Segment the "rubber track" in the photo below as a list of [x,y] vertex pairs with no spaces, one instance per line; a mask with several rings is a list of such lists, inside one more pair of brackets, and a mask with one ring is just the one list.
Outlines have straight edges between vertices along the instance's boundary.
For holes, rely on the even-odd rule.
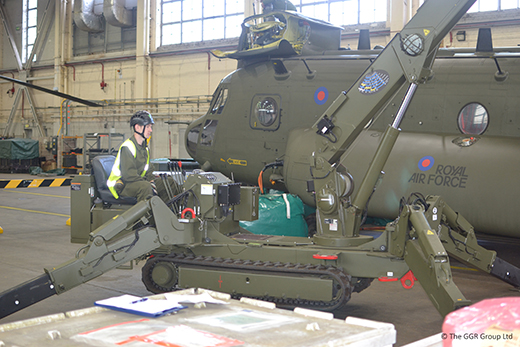
[[[142,270],[142,280],[148,290],[155,293],[160,293],[175,290],[181,288],[164,288],[154,283],[151,276],[154,266],[160,262],[168,262],[177,266],[184,266],[188,265],[206,269],[212,268],[217,271],[238,270],[268,272],[272,274],[285,275],[301,275],[326,277],[333,280],[334,285],[339,284],[339,288],[336,287],[335,294],[335,298],[329,302],[309,300],[304,300],[296,298],[260,297],[256,297],[248,295],[244,295],[245,296],[276,303],[278,307],[290,308],[295,307],[306,307],[330,311],[334,310],[346,304],[350,299],[352,290],[351,285],[351,276],[346,273],[342,269],[331,266],[305,264],[279,263],[234,259],[228,259],[188,255],[174,253],[164,256],[155,256],[148,259]],[[243,295],[234,293],[231,297],[238,299]]]

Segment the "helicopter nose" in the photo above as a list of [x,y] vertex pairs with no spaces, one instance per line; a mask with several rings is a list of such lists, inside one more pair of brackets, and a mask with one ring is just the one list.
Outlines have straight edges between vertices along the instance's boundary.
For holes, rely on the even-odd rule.
[[203,120],[204,119],[200,118],[191,123],[186,130],[185,138],[186,140],[186,149],[188,153],[192,158],[196,159],[197,147],[199,135]]

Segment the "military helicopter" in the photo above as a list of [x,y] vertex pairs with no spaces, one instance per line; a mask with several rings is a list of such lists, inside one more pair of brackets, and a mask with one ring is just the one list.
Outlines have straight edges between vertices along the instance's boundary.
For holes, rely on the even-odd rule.
[[[75,259],[48,270],[43,275],[0,294],[0,318],[53,295],[67,291],[133,259],[147,259],[143,271],[143,282],[151,292],[163,292],[191,286],[227,291],[236,297],[251,296],[275,302],[282,306],[302,306],[333,310],[347,303],[352,292],[359,292],[368,287],[374,278],[389,276],[412,282],[416,276],[442,315],[469,303],[452,281],[448,253],[517,286],[520,270],[478,245],[471,225],[438,196],[423,197],[419,195],[401,203],[397,219],[377,238],[359,233],[361,215],[395,144],[404,115],[420,82],[428,78],[440,40],[475,0],[443,0],[442,10],[434,11],[433,1],[425,3],[427,10],[420,11],[356,81],[355,88],[340,94],[311,127],[294,129],[288,133],[282,175],[289,191],[298,192],[306,199],[314,196],[317,208],[317,233],[312,239],[304,237],[277,237],[244,233],[239,227],[238,220],[255,220],[258,215],[258,188],[239,185],[219,172],[196,172],[177,181],[166,200],[156,196],[134,205],[115,200],[106,189],[106,170],[101,157],[95,157],[94,175],[77,175],[71,183],[71,211],[83,214],[81,219],[72,216],[71,232],[84,226],[87,244],[78,251]],[[352,175],[339,162],[365,126],[406,83],[408,88],[392,123],[385,131],[368,170],[354,196]],[[256,114],[258,122],[249,122],[251,128],[263,127],[261,134],[272,134],[283,125],[271,110],[276,95],[260,96],[261,109]],[[278,36],[285,27],[277,21],[283,16],[298,29],[298,38],[309,39],[320,33],[311,23],[283,13],[275,13],[273,22],[263,26]],[[304,62],[277,60],[275,72],[282,82],[291,77],[291,69]],[[220,117],[226,105],[222,83],[217,92],[210,113]],[[273,42],[271,47],[258,46],[260,51],[266,48],[269,55],[306,47]],[[219,119],[208,119],[200,129],[200,139],[211,145],[213,139],[210,131]],[[266,72],[266,65],[261,63],[249,73]],[[321,91],[317,93],[318,102],[327,98]],[[265,150],[277,150],[266,142]],[[310,70],[310,80],[319,77]],[[272,168],[283,165],[277,160]]]
[[[294,128],[288,132],[283,167],[279,160],[268,166],[278,171],[289,191],[298,192],[306,199],[313,195],[317,209],[317,233],[313,238],[254,235],[239,228],[238,220],[255,220],[258,215],[258,188],[238,184],[219,172],[199,171],[185,177],[181,172],[166,200],[157,196],[132,204],[114,200],[106,187],[106,170],[99,156],[99,171],[94,165],[94,175],[77,175],[71,183],[71,211],[84,214],[87,242],[70,261],[45,271],[43,275],[0,294],[0,318],[53,295],[67,291],[131,260],[147,259],[142,271],[144,284],[151,292],[164,292],[187,287],[200,287],[228,292],[234,297],[247,296],[275,302],[282,307],[304,306],[324,310],[334,310],[348,303],[352,292],[362,292],[376,278],[402,279],[403,287],[418,280],[441,315],[470,304],[453,282],[448,254],[516,286],[520,285],[520,270],[479,245],[471,224],[439,196],[412,194],[408,200],[401,200],[397,217],[378,238],[360,233],[361,216],[396,143],[405,114],[418,87],[431,76],[431,68],[441,39],[474,2],[474,0],[440,0],[427,3],[380,54],[349,90],[341,93],[309,128]],[[382,135],[370,165],[354,195],[353,176],[340,162],[367,125],[406,84],[406,91],[394,118]],[[225,99],[218,89],[210,112],[217,114]],[[212,141],[211,133],[203,133],[213,125],[214,119],[199,128],[199,137],[205,141]],[[280,75],[291,77],[284,60],[276,64]],[[269,109],[265,102],[261,113]],[[325,96],[318,92],[317,100]]]
[[[385,167],[385,178],[373,194],[368,210],[370,216],[389,218],[397,214],[400,198],[416,191],[426,194],[440,194],[470,220],[479,232],[518,238],[520,220],[516,216],[516,198],[520,193],[520,188],[512,174],[520,171],[520,162],[514,159],[520,148],[520,124],[517,116],[520,105],[520,48],[493,49],[490,28],[480,30],[476,49],[439,49],[432,72],[415,95],[402,126],[404,131]],[[213,52],[216,57],[238,60],[238,69],[224,77],[215,91],[208,113],[188,126],[185,138],[187,150],[205,169],[219,171],[239,181],[298,194],[307,205],[315,206],[314,198],[304,187],[295,191],[290,189],[282,173],[289,135],[294,129],[312,126],[342,91],[349,89],[380,52],[382,48],[370,50],[368,35],[360,36],[359,50],[340,49],[340,28],[290,11],[276,11],[250,17],[245,20],[237,52]],[[392,122],[405,91],[400,89],[381,113],[373,116],[363,133],[349,150],[342,163],[354,177],[363,177],[387,124]]]
[[[416,95],[403,124],[405,131],[400,137],[395,150],[385,168],[386,176],[370,200],[367,214],[377,217],[392,218],[397,212],[400,198],[416,191],[426,194],[439,194],[458,207],[462,213],[470,218],[479,232],[516,237],[520,221],[515,216],[515,203],[520,187],[505,172],[518,172],[520,162],[511,159],[520,147],[518,118],[520,81],[518,77],[520,48],[493,48],[490,29],[481,29],[476,49],[439,49],[432,74]],[[293,129],[312,125],[342,91],[347,90],[381,51],[381,47],[371,50],[368,32],[361,31],[358,50],[347,50],[340,47],[340,27],[290,11],[273,11],[245,19],[237,52],[213,52],[218,58],[237,59],[238,69],[222,79],[214,93],[208,113],[191,124],[185,135],[187,152],[207,169],[218,171],[245,183],[257,184],[260,173],[262,186],[288,191],[281,173],[289,132]],[[404,94],[402,89],[384,110],[373,118],[342,162],[354,177],[363,175],[385,127],[391,121]],[[3,79],[91,106],[102,107],[101,103],[86,100],[1,75]],[[295,192],[309,205],[314,205],[314,198],[303,192]],[[499,197],[492,201],[489,196]]]

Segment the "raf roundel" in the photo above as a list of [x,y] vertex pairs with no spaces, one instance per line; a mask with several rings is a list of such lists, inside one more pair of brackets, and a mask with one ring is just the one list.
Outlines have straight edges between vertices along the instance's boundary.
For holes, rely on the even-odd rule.
[[326,103],[328,99],[329,94],[327,88],[323,87],[319,87],[315,92],[314,96],[314,100],[318,105],[322,105]]
[[418,168],[422,171],[426,171],[430,170],[433,166],[435,161],[433,157],[431,156],[426,156],[422,158],[421,158],[418,163]]

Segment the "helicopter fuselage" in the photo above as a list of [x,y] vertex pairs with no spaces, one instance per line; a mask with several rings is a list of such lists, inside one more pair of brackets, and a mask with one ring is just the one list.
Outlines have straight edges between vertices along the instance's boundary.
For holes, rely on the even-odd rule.
[[[516,173],[520,171],[520,161],[515,154],[520,152],[520,120],[518,114],[520,107],[520,56],[513,54],[496,57],[504,75],[497,75],[497,68],[493,59],[475,54],[461,56],[445,51],[439,53],[428,81],[419,88],[401,125],[402,132],[385,167],[385,177],[369,203],[369,216],[394,218],[397,213],[400,198],[414,192],[440,195],[468,218],[479,232],[518,237],[517,231],[520,227],[520,219],[516,217],[516,196],[520,195],[520,186],[516,181]],[[188,152],[200,163],[211,169],[233,177],[237,181],[256,185],[260,172],[266,164],[283,160],[289,132],[298,128],[310,128],[339,94],[349,88],[377,55],[378,51],[339,51],[317,56],[276,59],[268,59],[241,67],[223,79],[216,91],[208,113],[189,126],[186,135]],[[368,124],[366,130],[343,157],[342,163],[354,177],[363,177],[386,126],[391,123],[404,94],[401,89],[374,120]],[[264,187],[286,190],[279,167],[263,175]],[[291,192],[299,195],[309,205],[315,205],[312,195],[304,191]]]

